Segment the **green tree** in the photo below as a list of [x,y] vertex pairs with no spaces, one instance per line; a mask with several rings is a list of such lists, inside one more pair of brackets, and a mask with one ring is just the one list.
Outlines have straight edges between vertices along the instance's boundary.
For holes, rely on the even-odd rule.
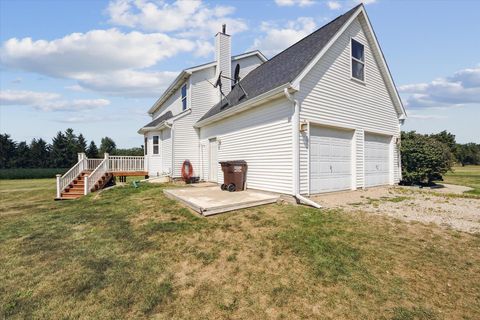
[[457,157],[456,155],[457,160],[462,166],[469,165],[476,165],[480,164],[480,145],[478,145],[474,143],[468,143],[466,144],[458,144],[457,147]]
[[10,137],[10,135],[6,134],[0,134],[0,168],[9,168],[13,166],[13,162],[15,155],[16,148],[16,144]]
[[99,156],[99,152],[97,147],[94,141],[91,141],[87,149],[86,154],[88,158],[98,158]]
[[430,137],[434,138],[436,140],[445,144],[453,155],[456,155],[456,151],[457,145],[456,140],[454,135],[445,130],[439,133],[430,135]]
[[408,184],[425,183],[429,184],[436,180],[441,180],[444,174],[453,168],[453,156],[448,146],[445,144],[430,136],[419,134],[413,131],[411,132],[402,132],[401,141],[401,149],[402,171],[403,181]]
[[83,135],[83,134],[80,133],[77,138],[77,153],[85,153],[87,149],[87,142]]
[[70,167],[77,163],[78,159],[78,154],[77,156],[78,148],[77,137],[74,133],[73,129],[72,128],[68,128],[65,132],[65,140],[66,146],[65,148],[67,163],[66,162],[67,167]]
[[116,145],[112,138],[107,137],[105,137],[101,139],[100,150],[100,155],[102,155],[105,153],[114,154],[116,149]]
[[65,168],[69,166],[69,160],[67,156],[67,143],[65,135],[60,131],[58,131],[56,136],[52,140],[51,163],[53,167],[61,168]]
[[144,154],[144,149],[142,145],[141,147],[137,147],[125,149],[116,149],[113,154],[115,155],[124,156],[143,156]]
[[23,141],[19,143],[18,142],[15,154],[15,158],[14,162],[16,168],[27,168],[31,167],[32,162],[31,159],[32,159],[30,155],[30,149],[28,145],[25,141]]
[[49,145],[42,138],[36,139],[34,138],[30,144],[30,149],[31,163],[32,167],[41,168],[46,168],[50,166],[50,159],[51,161],[50,153],[51,149]]

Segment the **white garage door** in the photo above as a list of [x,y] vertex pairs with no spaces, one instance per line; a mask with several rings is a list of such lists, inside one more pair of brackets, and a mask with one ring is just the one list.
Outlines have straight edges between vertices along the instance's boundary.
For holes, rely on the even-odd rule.
[[316,193],[329,192],[350,189],[352,184],[351,154],[353,131],[339,130],[331,128],[312,126],[310,136],[310,193]]
[[390,184],[390,148],[391,136],[387,136],[367,133],[365,135],[365,183],[366,187]]

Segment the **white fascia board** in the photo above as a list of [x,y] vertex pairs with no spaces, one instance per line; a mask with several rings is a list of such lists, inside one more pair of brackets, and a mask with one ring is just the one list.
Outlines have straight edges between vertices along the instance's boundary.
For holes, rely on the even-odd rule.
[[232,56],[232,60],[234,61],[238,60],[255,55],[256,55],[264,62],[266,62],[268,59],[258,50],[254,50],[254,51],[242,54],[236,55],[237,56]]
[[398,116],[406,118],[406,112],[392,78],[387,65],[382,51],[381,50],[374,32],[367,15],[363,5],[357,9],[357,10],[328,43],[315,57],[300,74],[296,77],[292,83],[292,87],[299,88],[301,80],[306,76],[328,50],[338,39],[361,13],[364,15],[368,27],[374,41],[374,50],[376,50],[380,59],[381,66],[380,69],[387,81],[387,87],[396,108]]
[[148,114],[151,115],[158,109],[162,106],[162,105],[181,85],[184,81],[190,77],[191,74],[192,73],[186,70],[183,70],[175,79],[170,85],[164,92],[160,98],[156,101],[152,107],[148,110]]
[[161,130],[165,128],[169,128],[175,121],[191,113],[191,108],[189,108],[169,119],[165,120],[161,122],[157,125],[153,127],[143,127],[137,131],[139,134],[143,134],[147,132],[153,131],[157,131]]
[[269,91],[235,106],[201,121],[197,122],[194,126],[196,128],[200,128],[212,123],[218,121],[236,114],[247,110],[258,105],[274,99],[281,96],[285,96],[284,89],[287,88],[292,92],[296,91],[291,85],[290,83],[286,83]]

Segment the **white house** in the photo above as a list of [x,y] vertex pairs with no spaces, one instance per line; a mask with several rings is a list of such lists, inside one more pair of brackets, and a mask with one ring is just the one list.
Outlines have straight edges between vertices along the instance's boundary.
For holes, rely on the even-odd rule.
[[[359,5],[268,60],[258,50],[231,57],[231,38],[224,30],[216,35],[215,62],[183,70],[175,80],[149,111],[153,121],[138,131],[144,135],[146,160],[149,175],[153,176],[168,173],[174,178],[180,177],[182,164],[186,159],[192,163],[194,174],[202,180],[222,183],[223,177],[218,161],[231,160],[244,160],[248,163],[247,188],[276,192],[296,196],[343,190],[349,190],[397,183],[401,175],[399,149],[400,126],[407,116],[363,5]],[[231,78],[238,63],[240,67],[240,81],[237,85],[224,77]],[[213,86],[221,71],[224,96]]]

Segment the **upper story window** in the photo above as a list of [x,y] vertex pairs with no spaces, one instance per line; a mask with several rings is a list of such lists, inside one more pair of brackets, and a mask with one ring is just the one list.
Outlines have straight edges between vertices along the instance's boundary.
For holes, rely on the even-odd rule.
[[364,82],[365,76],[365,64],[364,45],[357,41],[353,39],[351,41],[351,77]]
[[159,136],[153,136],[153,154],[159,154]]
[[187,86],[188,85],[184,84],[181,89],[182,109],[183,111],[187,109]]

